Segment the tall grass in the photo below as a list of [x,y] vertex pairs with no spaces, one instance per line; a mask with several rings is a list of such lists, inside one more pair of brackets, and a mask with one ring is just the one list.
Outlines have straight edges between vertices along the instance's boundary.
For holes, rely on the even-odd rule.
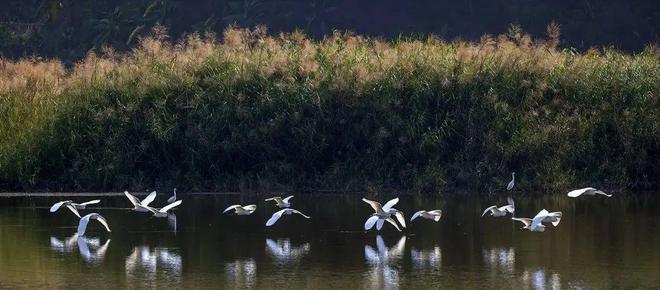
[[656,46],[634,56],[609,49],[594,49],[584,53],[556,49],[556,39],[533,40],[517,30],[496,38],[484,36],[479,43],[449,42],[434,38],[390,42],[338,32],[316,43],[300,33],[266,36],[264,29],[249,30],[232,28],[226,31],[220,43],[212,36],[191,35],[175,44],[158,34],[141,40],[141,45],[128,54],[117,54],[108,49],[98,54],[91,54],[68,70],[57,60],[26,59],[18,61],[0,60],[0,182],[5,190],[111,190],[186,187],[192,190],[241,190],[322,189],[355,190],[394,188],[436,192],[457,189],[487,190],[501,188],[513,170],[517,172],[519,189],[550,190],[593,184],[608,188],[657,189],[660,185],[660,54]]

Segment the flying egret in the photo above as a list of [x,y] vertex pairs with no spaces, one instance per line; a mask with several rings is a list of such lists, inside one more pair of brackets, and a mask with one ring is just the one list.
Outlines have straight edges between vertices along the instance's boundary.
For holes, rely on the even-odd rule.
[[515,174],[517,173],[513,172],[512,175],[512,180],[508,183],[507,188],[508,191],[512,190],[515,185]]
[[[406,228],[405,219],[402,212],[392,207],[399,202],[399,198],[395,198],[389,201],[383,206],[378,202],[370,200],[363,198],[362,200],[370,205],[375,211],[375,215],[383,217],[380,222],[382,228],[382,220],[393,215],[394,215],[399,222],[403,228]],[[380,227],[377,228],[380,229]]]
[[177,198],[176,192],[176,188],[174,188],[173,191],[173,196],[172,196],[167,200],[168,204],[169,202],[170,204],[175,202]]
[[297,210],[288,208],[286,208],[274,213],[270,219],[266,222],[266,226],[271,226],[277,222],[283,215],[290,215],[295,213],[300,215],[307,219],[311,218],[310,217]]
[[126,197],[130,200],[134,207],[132,210],[140,212],[149,212],[151,211],[148,206],[149,204],[155,200],[156,196],[156,191],[151,192],[150,194],[141,201],[136,197],[125,191],[124,193]]
[[504,206],[499,207],[495,205],[486,208],[482,214],[482,218],[486,213],[490,212],[490,216],[496,217],[500,217],[504,216],[508,213],[514,214],[515,210],[514,200],[509,197],[507,200],[509,204]]
[[512,220],[518,221],[523,223],[525,225],[520,229],[526,229],[531,231],[540,232],[544,232],[545,230],[545,226],[542,224],[538,224],[536,227],[532,228],[533,219],[527,218],[512,218]]
[[156,217],[160,217],[161,218],[168,217],[168,215],[167,211],[181,204],[182,202],[183,201],[179,200],[167,205],[164,207],[160,209],[152,208],[154,207],[145,206],[150,212],[154,213],[155,218]]
[[433,220],[437,223],[441,218],[442,214],[442,210],[435,210],[429,211],[421,210],[412,215],[411,222],[414,220],[418,217],[421,217],[427,219]]
[[94,200],[82,203],[75,203],[70,200],[65,200],[67,201],[61,201],[56,203],[50,208],[50,212],[54,212],[58,210],[63,205],[73,212],[76,216],[80,218],[80,213],[76,210],[82,209],[86,209],[87,204],[88,205],[100,203],[100,200]]
[[292,204],[288,201],[294,196],[292,195],[282,199],[280,196],[276,196],[271,198],[265,199],[265,201],[273,201],[275,202],[277,207],[282,208],[289,208],[291,205]]
[[524,227],[521,229],[526,229],[532,231],[541,232],[545,231],[545,225],[542,224],[545,222],[550,222],[555,228],[559,224],[561,220],[562,214],[561,212],[555,212],[549,213],[546,209],[542,209],[533,219],[525,218],[512,218],[512,219],[523,223]]
[[236,215],[250,215],[255,212],[257,207],[257,206],[253,204],[251,205],[244,206],[240,205],[232,205],[226,208],[223,212],[224,213],[225,213],[233,209]]
[[104,226],[107,231],[107,232],[111,232],[107,222],[104,217],[97,213],[91,213],[87,215],[86,215],[80,219],[78,227],[78,232],[77,230],[78,237],[83,237],[85,233],[88,224],[90,220],[97,220]]
[[592,187],[587,187],[585,188],[579,189],[571,191],[567,194],[570,197],[578,197],[582,195],[588,195],[592,196],[597,194],[607,196],[608,198],[613,196],[610,194],[608,194],[602,191]]

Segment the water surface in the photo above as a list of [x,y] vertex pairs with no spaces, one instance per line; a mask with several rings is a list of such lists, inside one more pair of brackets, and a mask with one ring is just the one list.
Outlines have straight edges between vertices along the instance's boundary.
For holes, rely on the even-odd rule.
[[[292,288],[320,289],[383,288],[490,288],[553,289],[578,288],[660,288],[660,199],[652,196],[571,199],[562,195],[541,197],[517,197],[517,216],[531,217],[543,208],[565,213],[561,224],[542,233],[524,232],[508,218],[481,218],[481,211],[489,205],[505,203],[505,196],[460,198],[418,198],[404,196],[396,207],[406,213],[407,218],[418,209],[444,209],[442,221],[416,220],[401,234],[388,224],[379,232],[365,232],[360,228],[372,210],[356,196],[336,195],[298,195],[292,199],[295,208],[313,217],[308,220],[295,216],[285,216],[271,229],[263,224],[276,209],[261,198],[246,196],[181,196],[185,203],[169,218],[155,218],[145,214],[127,211],[128,200],[118,197],[107,197],[95,211],[106,217],[113,231],[106,234],[98,224],[91,224],[86,238],[74,237],[78,219],[66,210],[51,214],[47,207],[57,200],[50,198],[0,198],[0,288],[82,287],[119,288]],[[259,207],[253,216],[222,216],[221,211],[229,204],[256,202]],[[160,195],[154,204],[162,205],[167,197]]]

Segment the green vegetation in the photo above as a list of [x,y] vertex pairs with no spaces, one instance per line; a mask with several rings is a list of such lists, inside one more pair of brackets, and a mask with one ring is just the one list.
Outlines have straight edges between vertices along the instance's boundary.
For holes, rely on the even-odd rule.
[[432,192],[459,189],[482,190],[501,189],[516,170],[518,189],[551,190],[591,184],[606,188],[659,189],[660,183],[660,51],[652,46],[640,54],[630,55],[607,49],[579,53],[556,49],[558,29],[552,26],[547,40],[532,40],[516,28],[497,38],[484,36],[479,43],[447,42],[434,38],[389,42],[340,33],[315,42],[298,33],[269,37],[262,30],[228,29],[219,44],[214,38],[192,35],[173,45],[156,32],[127,55],[108,50],[88,56],[69,70],[56,60],[25,59],[0,61],[0,182],[4,190],[108,190],[170,188],[175,186],[192,190],[248,190],[317,189],[356,190],[393,188]]

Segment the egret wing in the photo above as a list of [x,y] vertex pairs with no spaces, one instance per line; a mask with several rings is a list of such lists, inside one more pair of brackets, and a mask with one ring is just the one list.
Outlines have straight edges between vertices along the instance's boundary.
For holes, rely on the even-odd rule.
[[384,205],[382,207],[383,210],[387,212],[388,211],[399,202],[399,198],[398,197],[389,201]]
[[80,237],[84,236],[87,226],[89,222],[90,216],[93,214],[90,214],[85,216],[80,219],[77,232],[78,236],[79,237]]
[[578,189],[571,191],[567,194],[570,197],[577,197],[585,193],[586,191],[591,190],[595,190],[595,189],[591,187],[587,187],[587,188]]
[[54,212],[58,210],[64,203],[71,202],[69,201],[61,201],[56,203],[50,208],[50,212]]
[[497,208],[497,207],[498,206],[494,205],[492,206],[491,206],[485,209],[483,213],[482,212],[482,217],[488,212],[493,210]]
[[247,211],[255,211],[257,209],[257,205],[253,204],[245,206],[243,206],[243,209]]
[[140,204],[144,206],[148,206],[149,204],[155,200],[157,194],[156,191],[152,191],[149,195],[140,202]]
[[364,229],[367,230],[371,229],[379,218],[376,216],[370,216],[366,221],[364,225]]
[[124,193],[125,195],[133,205],[133,206],[137,206],[140,205],[140,200],[131,194],[126,191]]
[[603,195],[607,197],[612,197],[612,195],[610,194],[608,194],[600,190],[595,190],[594,193],[597,194]]
[[515,210],[514,205],[509,204],[509,205],[504,206],[497,208],[501,211],[506,211],[510,213],[514,213]]
[[279,203],[283,202],[282,201],[281,197],[277,196],[276,197],[272,197],[264,200],[267,201],[274,201],[279,204]]
[[96,220],[97,220],[106,228],[107,232],[111,232],[111,231],[108,224],[106,220],[103,216],[97,214],[96,216]]
[[297,210],[293,209],[292,212],[295,213],[296,213],[308,219],[311,217],[309,216],[308,216]]
[[381,231],[379,230],[381,230],[383,225],[384,225],[384,220],[382,219],[378,219],[376,223],[376,226],[377,230]]
[[80,218],[81,217],[79,213],[75,207],[69,203],[65,205],[67,206],[66,207],[71,211],[78,217]]
[[425,212],[424,210],[420,210],[420,211],[414,213],[410,220],[411,222],[417,218],[423,213]]
[[290,196],[289,196],[281,200],[285,203],[288,203],[291,198],[293,198],[293,195],[292,195]]
[[401,232],[402,231],[398,226],[395,221],[391,218],[388,218],[386,219],[385,220],[394,226],[397,230]]
[[402,212],[397,210],[395,213],[395,216],[403,228],[406,228],[405,219]]
[[80,204],[80,205],[85,206],[87,205],[96,204],[100,203],[100,200],[93,200],[91,201],[85,202]]
[[283,214],[287,209],[284,209],[274,213],[268,221],[267,220],[266,226],[271,226],[277,222],[281,217]]
[[442,214],[442,210],[433,210],[431,211],[427,212],[430,214],[441,216]]
[[512,220],[518,221],[523,223],[526,226],[530,226],[532,222],[532,219],[526,218],[512,218]]
[[232,205],[228,207],[222,212],[225,213],[231,210],[235,209],[239,207],[241,207],[241,205]]
[[382,205],[378,202],[366,199],[367,198],[364,198],[361,200],[367,203],[373,208],[376,213],[379,213],[384,211]]
[[164,213],[165,213],[171,209],[180,205],[183,202],[180,200],[178,200],[160,209],[159,212]]

